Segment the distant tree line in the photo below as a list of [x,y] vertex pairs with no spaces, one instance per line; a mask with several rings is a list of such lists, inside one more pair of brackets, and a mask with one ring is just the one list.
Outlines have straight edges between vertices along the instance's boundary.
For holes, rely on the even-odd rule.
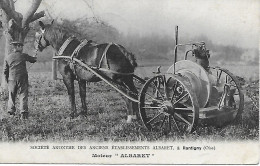
[[[135,54],[136,54],[136,58],[140,61],[159,61],[172,62],[173,56],[173,50],[175,45],[174,36],[163,36],[158,34],[154,34],[146,35],[142,36],[136,33],[130,33],[126,34],[120,33],[117,29],[105,22],[101,21],[90,21],[86,18],[87,19],[79,19],[72,21],[66,19],[60,20],[55,20],[55,24],[59,24],[64,28],[80,39],[85,39],[92,40],[98,43],[109,42],[113,42],[118,43],[122,45]],[[249,50],[231,45],[221,45],[215,44],[206,36],[202,35],[195,38],[190,39],[186,36],[180,36],[179,41],[185,42],[194,41],[204,41],[207,47],[212,53],[211,57],[211,61],[217,61],[221,60],[233,62],[237,61],[241,61],[241,56]],[[33,44],[35,32],[39,30],[38,22],[36,22],[31,24],[31,29],[28,34],[25,40],[25,51],[33,54],[34,48]],[[45,55],[40,55],[38,59],[40,62],[44,62],[51,61],[51,57],[53,56],[53,52],[51,48],[50,48],[41,53]],[[3,40],[2,33],[0,33],[0,58],[2,59],[4,56],[3,45],[4,41]],[[52,21],[47,19],[42,20],[47,23]],[[184,52],[184,48],[180,48],[180,54]],[[256,54],[256,60],[258,63],[258,57]],[[258,53],[258,50],[254,51]]]

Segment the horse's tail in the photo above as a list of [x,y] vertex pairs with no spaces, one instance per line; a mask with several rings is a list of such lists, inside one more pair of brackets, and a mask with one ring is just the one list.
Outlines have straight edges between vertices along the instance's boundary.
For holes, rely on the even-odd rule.
[[133,67],[136,68],[138,65],[136,61],[135,55],[134,54],[130,52],[131,53],[128,53],[127,57],[126,55],[127,58],[130,62]]

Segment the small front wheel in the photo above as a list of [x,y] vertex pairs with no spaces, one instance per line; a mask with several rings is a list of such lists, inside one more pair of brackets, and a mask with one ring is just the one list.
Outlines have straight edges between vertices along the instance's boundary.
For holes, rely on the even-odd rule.
[[183,77],[174,75],[171,75],[167,81],[165,75],[157,75],[146,82],[141,91],[139,98],[139,110],[140,116],[144,124],[148,130],[155,132],[167,132],[174,131],[188,133],[194,131],[196,126],[198,122],[199,114],[199,107],[198,102],[196,96],[191,88],[191,85],[189,85],[189,81]]

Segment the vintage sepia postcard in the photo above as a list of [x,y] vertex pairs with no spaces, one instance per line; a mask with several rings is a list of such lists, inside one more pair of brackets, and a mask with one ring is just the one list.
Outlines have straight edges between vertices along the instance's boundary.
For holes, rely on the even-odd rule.
[[259,164],[259,52],[260,2],[256,0],[198,0],[194,1],[186,0],[22,0],[0,0],[0,69],[1,73],[0,102],[0,163],[19,163],[34,164],[45,163],[68,164],[240,164]]

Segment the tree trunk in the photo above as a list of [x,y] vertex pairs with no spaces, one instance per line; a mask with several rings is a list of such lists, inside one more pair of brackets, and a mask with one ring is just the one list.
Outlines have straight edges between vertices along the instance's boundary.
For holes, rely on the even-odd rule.
[[[6,57],[10,54],[11,49],[10,48],[10,43],[13,41],[18,41],[22,43],[23,43],[28,32],[27,30],[21,31],[22,28],[20,27],[16,24],[15,27],[9,28],[5,28],[4,34],[5,38],[5,53],[4,64],[3,64],[5,67],[5,61]],[[5,71],[2,71],[2,78],[1,86],[3,89],[7,89],[7,83],[5,79],[5,75],[3,73]],[[11,21],[10,19],[9,23]]]
[[[9,51],[9,45],[10,39],[9,41],[6,37],[5,39],[5,56],[3,66],[3,68],[6,64],[6,60],[5,62],[6,57],[9,53],[8,49]],[[4,70],[2,72],[2,78],[0,79],[2,79],[1,83],[1,87],[4,89],[8,88],[7,87],[7,83],[5,79]]]
[[[32,0],[31,2],[31,6],[27,12],[24,16],[22,14],[15,11],[15,1],[13,0],[0,0],[0,20],[4,29],[4,34],[6,42],[5,45],[5,58],[6,60],[6,58],[10,52],[10,42],[14,41],[18,41],[23,43],[29,31],[29,24],[32,22],[37,20],[45,15],[44,11],[38,12],[40,13],[35,13],[42,1],[43,0]],[[7,83],[6,83],[4,75],[2,71],[2,78],[1,87],[5,89],[7,88]],[[4,59],[4,64],[5,66],[5,61]]]

